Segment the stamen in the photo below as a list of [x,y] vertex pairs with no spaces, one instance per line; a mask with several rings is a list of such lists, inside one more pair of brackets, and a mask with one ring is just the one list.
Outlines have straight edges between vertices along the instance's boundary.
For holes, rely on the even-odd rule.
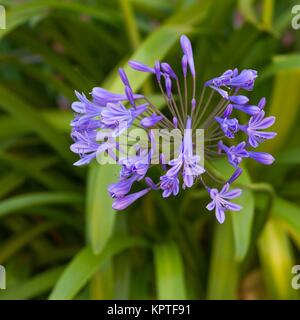
[[201,107],[204,97],[205,92],[206,90],[206,86],[204,86],[204,87],[201,91],[200,99],[199,100],[196,111],[194,118],[197,119],[198,116],[200,111]]
[[214,91],[212,91],[209,97],[207,102],[201,112],[200,117],[199,115],[198,119],[196,119],[195,123],[195,127],[198,127],[199,124],[209,105],[210,105],[210,103],[214,95]]

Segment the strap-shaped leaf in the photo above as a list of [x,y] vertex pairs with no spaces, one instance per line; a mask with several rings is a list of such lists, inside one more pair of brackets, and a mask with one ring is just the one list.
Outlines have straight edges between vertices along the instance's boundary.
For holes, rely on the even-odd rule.
[[154,248],[154,258],[156,278],[156,285],[157,295],[158,299],[186,299],[185,277],[183,264],[181,255],[179,250],[175,243],[167,243],[169,244],[156,245]]

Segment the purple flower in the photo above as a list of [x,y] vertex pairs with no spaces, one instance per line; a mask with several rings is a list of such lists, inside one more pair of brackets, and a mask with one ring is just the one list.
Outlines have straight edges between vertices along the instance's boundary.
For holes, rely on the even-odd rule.
[[164,72],[170,77],[176,79],[178,79],[176,74],[173,70],[169,64],[164,62],[165,63],[161,63],[161,67]]
[[161,77],[161,71],[160,67],[161,69],[160,62],[158,61],[156,61],[154,67],[154,69],[157,81],[159,82],[157,83],[160,83]]
[[[250,149],[264,140],[273,138],[277,133],[263,131],[274,123],[275,117],[265,117],[264,108],[267,101],[263,97],[256,106],[251,103],[247,95],[238,93],[240,89],[252,90],[258,73],[254,70],[246,69],[239,72],[238,69],[228,70],[219,76],[207,81],[204,86],[209,88],[211,92],[209,96],[204,95],[204,89],[199,93],[191,41],[184,35],[179,39],[183,54],[181,62],[184,81],[176,76],[175,69],[169,63],[156,61],[152,68],[139,61],[130,61],[128,66],[139,72],[147,72],[154,75],[163,99],[168,109],[166,113],[158,108],[148,97],[134,93],[128,77],[123,69],[119,68],[119,76],[124,88],[124,94],[117,94],[101,88],[93,88],[90,100],[83,94],[76,92],[78,101],[73,102],[72,109],[75,113],[74,118],[71,123],[73,144],[70,149],[81,158],[74,165],[83,165],[88,163],[99,156],[105,160],[107,156],[111,158],[121,167],[118,181],[108,186],[108,192],[114,200],[112,207],[116,210],[123,210],[151,190],[160,190],[164,198],[178,195],[181,189],[190,188],[200,182],[209,193],[212,200],[207,206],[208,210],[215,210],[216,216],[220,223],[224,222],[226,210],[238,211],[242,207],[228,201],[241,195],[241,189],[229,190],[229,186],[241,176],[242,170],[239,166],[243,158],[249,158],[267,166],[274,162],[273,156],[264,152],[256,152]],[[205,180],[207,175],[209,183],[214,181],[210,166],[204,167],[201,161],[202,157],[209,161],[222,155],[226,154],[229,163],[236,168],[221,190],[210,187]],[[242,112],[252,117],[246,124],[241,126],[233,113]],[[202,136],[204,144],[199,150],[197,128],[206,130],[210,134]],[[237,145],[225,145],[220,139],[225,135],[229,139],[235,138]],[[248,138],[247,142],[239,142],[236,133],[240,130],[247,134]],[[143,183],[147,188],[135,193],[129,194],[133,186]],[[160,171],[157,180],[153,181],[149,174]],[[155,129],[161,129],[159,140],[156,141]],[[164,149],[167,139],[170,141],[169,151]],[[212,97],[215,90],[220,96]]]
[[242,70],[240,74],[233,76],[230,80],[228,84],[229,86],[244,89],[250,91],[253,89],[254,84],[255,80],[257,77],[257,71],[249,69],[244,69],[246,70]]
[[125,94],[127,98],[131,105],[132,106],[135,108],[135,104],[134,97],[132,90],[130,86],[125,86]]
[[187,59],[188,64],[193,78],[195,78],[196,74],[195,70],[194,61],[193,52],[190,40],[184,35],[182,35],[180,39],[180,41],[183,52]]
[[85,118],[89,118],[89,119],[94,117],[99,116],[100,112],[105,108],[100,106],[99,105],[88,100],[84,94],[80,94],[79,92],[75,91],[76,97],[77,97],[79,101],[77,101],[73,102],[71,108],[77,113],[83,115],[85,115]]
[[229,96],[228,99],[229,100],[233,103],[240,105],[244,105],[244,104],[248,103],[249,99],[248,97],[241,95],[236,95],[232,96]]
[[237,168],[227,182],[227,183],[231,185],[233,182],[237,180],[242,173],[242,169],[241,168]]
[[172,95],[172,82],[170,77],[168,75],[165,80],[166,84],[165,82],[166,87],[166,91],[168,99],[171,99]]
[[[123,101],[127,101],[128,99],[126,95],[122,94],[118,94],[112,93],[102,88],[96,87],[97,88],[93,88],[92,92],[93,102],[101,106],[106,106],[108,102],[109,103],[117,103]],[[138,94],[134,94],[136,95],[133,95],[133,99],[139,99],[143,98],[143,95]]]
[[72,128],[71,138],[72,137],[73,139],[75,133],[79,132],[83,133],[84,132],[91,132],[102,127],[102,124],[100,120],[90,119],[90,117],[86,116],[80,116],[76,115],[70,124]]
[[130,192],[132,185],[138,178],[138,175],[132,175],[130,178],[118,181],[117,183],[112,183],[114,184],[109,185],[108,190],[112,198],[118,198],[124,196]]
[[256,114],[260,112],[261,110],[257,107],[259,106],[251,105],[240,105],[232,104],[233,108],[248,114],[251,115],[251,116]]
[[123,197],[118,198],[113,202],[112,207],[115,210],[124,210],[138,199],[142,197],[146,194],[151,190],[151,188],[147,188],[145,189],[140,191]]
[[265,107],[266,103],[266,98],[264,97],[262,98],[261,98],[258,104],[258,108],[261,110]]
[[188,63],[186,55],[183,55],[181,63],[182,65],[182,69],[184,77],[186,78],[187,74],[187,71]]
[[146,117],[142,119],[140,123],[141,123],[141,125],[145,128],[147,128],[155,126],[158,122],[162,120],[164,118],[161,116],[155,114],[157,113],[153,113],[150,117]]
[[235,134],[238,130],[239,128],[238,124],[238,120],[235,118],[229,119],[225,117],[226,118],[215,117],[215,120],[219,123],[221,128],[225,135],[226,136],[229,138],[234,138]]
[[256,161],[265,165],[272,165],[275,160],[273,156],[268,153],[262,152],[257,152],[249,151],[248,153],[250,158],[254,159]]
[[124,130],[128,129],[136,118],[136,117],[145,112],[147,108],[147,104],[140,105],[136,108],[127,109],[122,103],[112,104],[114,103],[108,103],[106,108],[101,112],[101,122],[106,128],[115,129],[115,136],[120,135]]
[[231,78],[236,75],[237,75],[238,72],[237,69],[233,70],[230,70],[230,69],[226,71],[221,75],[222,76],[216,77],[210,80],[205,83],[205,86],[213,86],[215,87],[228,86]]
[[210,87],[219,93],[224,99],[228,100],[228,92],[218,87],[211,85]]
[[209,190],[210,196],[212,200],[206,207],[209,211],[211,211],[215,209],[215,215],[218,221],[222,224],[225,220],[225,211],[229,210],[232,211],[238,211],[242,209],[242,207],[241,206],[236,204],[229,201],[228,200],[236,198],[240,196],[242,191],[240,190],[242,189],[234,189],[230,191],[229,190],[230,185],[227,182],[223,187],[220,192],[215,188]]
[[171,176],[165,175],[160,177],[160,181],[161,181],[160,187],[163,191],[163,192],[162,196],[165,198],[170,196],[172,193],[175,197],[179,192],[179,178],[178,180],[177,176]]
[[212,79],[206,82],[205,85],[210,87],[217,91],[223,96],[224,95],[220,93],[221,87],[232,88],[240,89],[244,89],[249,91],[253,89],[254,84],[255,80],[257,77],[257,71],[249,69],[242,70],[240,74],[239,74],[237,69],[233,69],[235,70],[228,70],[225,72],[220,76]]
[[150,177],[145,177],[145,182],[152,190],[156,190],[160,189],[158,187],[153,181]]
[[173,124],[175,128],[178,128],[178,118],[174,116],[172,120]]
[[245,105],[233,104],[233,107],[238,110],[248,114],[252,116],[257,114],[264,108],[266,101],[265,97],[264,99],[263,97],[259,102],[257,106],[255,105]]
[[147,172],[149,168],[149,154],[142,154],[142,155],[124,158],[125,159],[120,159],[119,164],[123,165],[122,166],[122,170],[121,168],[120,175],[121,179],[127,178],[131,176],[132,175],[137,175],[138,179],[137,180],[139,181],[143,179]]
[[205,169],[199,164],[200,160],[200,157],[193,152],[192,127],[192,118],[188,117],[186,125],[186,129],[184,134],[183,143],[183,163],[184,167],[183,172],[183,176],[184,186],[189,187],[191,187],[194,183],[194,179],[198,177],[205,172]]
[[251,117],[248,123],[248,125],[244,126],[240,126],[240,129],[246,133],[247,133],[248,137],[248,142],[252,147],[256,148],[259,144],[265,140],[271,139],[275,137],[277,133],[273,132],[268,132],[260,131],[266,129],[273,125],[275,121],[275,117],[273,116],[268,117],[264,118],[265,114],[266,113],[262,110],[257,114]]
[[85,165],[91,162],[95,158],[103,152],[113,149],[115,145],[114,141],[109,140],[101,144],[96,141],[97,133],[94,131],[87,131],[83,132],[73,132],[72,137],[74,141],[70,148],[72,152],[76,153],[82,158],[73,164],[76,166]]
[[128,156],[119,160],[119,164],[123,166],[120,172],[120,176],[121,180],[125,178],[125,179],[131,176],[132,175],[137,175],[137,181],[138,181],[142,180],[145,176],[149,168],[152,155],[153,155],[153,151],[156,147],[153,134],[150,132],[149,136],[151,145],[151,149],[149,151],[147,150],[140,150],[139,154],[137,155],[132,156]]
[[191,123],[191,119],[192,118],[188,117],[183,139],[183,143],[181,147],[181,151],[178,157],[170,161],[169,165],[173,167],[167,171],[166,175],[169,177],[174,177],[178,175],[180,170],[183,168],[182,175],[184,183],[184,187],[190,187],[194,184],[194,180],[206,171],[199,163],[201,158],[197,155],[193,154],[193,149]]
[[152,68],[140,62],[136,61],[132,61],[134,60],[128,62],[129,66],[133,69],[141,72],[148,72],[154,74],[155,72],[154,68]]
[[92,131],[93,132],[89,132],[87,131],[85,132],[73,132],[72,135],[74,142],[70,147],[71,151],[80,155],[81,159],[74,164],[75,165],[79,166],[80,165],[88,164],[92,159],[96,157],[97,151],[99,147],[99,145],[96,141],[96,133]]
[[126,86],[130,86],[128,78],[124,70],[125,69],[119,68],[118,73],[119,71],[120,78],[124,85]]
[[226,118],[227,118],[232,114],[233,108],[232,104],[228,104],[228,105],[225,110],[223,114],[223,117]]
[[220,150],[222,150],[227,154],[229,163],[236,168],[238,167],[241,162],[243,158],[245,158],[249,157],[249,154],[245,149],[246,144],[247,143],[243,142],[240,143],[236,146],[227,147],[221,140],[218,144]]

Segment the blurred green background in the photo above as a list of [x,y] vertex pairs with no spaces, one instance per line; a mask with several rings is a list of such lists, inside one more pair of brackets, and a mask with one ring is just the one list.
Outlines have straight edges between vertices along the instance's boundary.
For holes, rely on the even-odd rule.
[[[292,10],[297,1],[276,0],[223,0],[81,0],[58,0],[31,1],[12,0],[0,2],[6,9],[7,28],[0,31],[0,254],[0,264],[6,266],[7,290],[0,290],[0,299],[272,299],[299,299],[300,291],[292,288],[292,266],[300,262],[300,129],[299,122],[300,92],[300,31],[291,28]],[[199,186],[184,192],[176,199],[162,200],[160,193],[153,192],[124,212],[116,213],[111,210],[111,201],[106,190],[107,184],[116,180],[117,175],[115,166],[100,167],[95,164],[84,168],[72,167],[76,158],[69,150],[70,141],[71,102],[75,100],[74,89],[89,93],[94,86],[101,86],[122,93],[122,87],[117,75],[118,67],[126,65],[130,58],[152,65],[156,59],[168,61],[176,68],[180,67],[179,38],[182,33],[191,37],[200,83],[230,68],[251,68],[259,70],[259,77],[251,97],[256,102],[262,95],[267,97],[266,113],[276,115],[277,121],[273,129],[279,133],[276,139],[265,143],[263,149],[276,157],[276,163],[268,168],[247,163],[243,177],[244,192],[240,202],[244,208],[240,213],[228,214],[225,224],[219,225],[212,214],[204,208],[208,201],[207,195]],[[126,69],[134,90],[141,90],[156,99],[158,91],[148,76]]]

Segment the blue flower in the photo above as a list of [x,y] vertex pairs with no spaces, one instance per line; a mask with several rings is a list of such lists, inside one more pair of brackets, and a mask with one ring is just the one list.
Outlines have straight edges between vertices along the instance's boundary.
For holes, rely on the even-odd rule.
[[152,115],[148,117],[144,117],[141,121],[140,124],[145,128],[149,128],[155,126],[158,122],[162,120],[163,118],[162,116],[158,115],[155,113],[152,114]]
[[260,152],[248,151],[249,157],[262,164],[267,165],[272,165],[275,160],[273,156],[268,153],[262,152]]
[[101,121],[105,128],[116,129],[114,135],[117,136],[121,134],[122,132],[130,127],[135,119],[140,115],[145,112],[147,108],[147,103],[134,108],[127,109],[122,103],[118,103],[114,104],[112,103],[108,103],[105,109],[101,113]]
[[253,90],[254,84],[257,77],[257,71],[249,69],[242,70],[239,74],[237,69],[233,69],[235,70],[228,70],[225,72],[220,76],[212,79],[206,82],[205,86],[209,86],[216,90],[220,89],[222,87],[226,87],[230,89],[234,88],[238,89],[236,90],[242,89],[250,91]]
[[118,181],[117,183],[112,183],[114,184],[109,185],[108,190],[112,198],[119,198],[124,196],[128,194],[129,193],[134,182],[137,181],[139,176],[136,174],[135,174],[130,177],[130,178]]
[[190,188],[194,184],[194,180],[206,171],[200,164],[200,157],[193,152],[192,134],[191,125],[191,119],[192,118],[188,117],[186,127],[184,134],[183,140],[178,157],[170,161],[169,164],[172,168],[167,171],[166,175],[169,177],[173,177],[177,176],[182,169],[182,174],[184,186]]
[[221,140],[218,145],[220,149],[221,150],[225,152],[227,154],[229,163],[236,168],[238,167],[241,162],[243,158],[245,158],[249,157],[249,153],[245,150],[246,143],[244,142],[239,143],[237,146],[235,146],[227,147]]
[[160,177],[160,189],[163,190],[163,194],[161,195],[165,198],[168,197],[173,194],[175,197],[179,192],[179,185],[180,183],[178,178],[175,174],[175,176],[172,176],[164,175]]
[[[275,159],[269,153],[253,151],[262,141],[273,138],[277,133],[264,131],[275,122],[275,117],[265,117],[264,108],[267,102],[263,97],[257,105],[251,103],[248,96],[239,92],[241,90],[252,91],[258,74],[256,70],[244,69],[240,73],[238,69],[228,70],[219,76],[207,81],[204,86],[211,89],[208,97],[203,88],[200,93],[196,81],[196,74],[192,44],[184,34],[180,39],[182,53],[181,62],[182,74],[176,73],[169,63],[156,61],[152,67],[138,61],[130,61],[129,66],[136,71],[149,73],[155,77],[160,91],[168,110],[161,110],[145,96],[134,93],[125,69],[119,68],[120,79],[124,86],[124,93],[114,93],[102,88],[93,88],[90,100],[83,94],[76,92],[77,100],[71,105],[75,115],[71,123],[72,131],[71,136],[74,142],[70,149],[81,158],[74,165],[84,165],[103,154],[113,158],[120,167],[119,180],[108,186],[108,193],[114,200],[112,207],[116,210],[123,210],[152,190],[161,192],[163,198],[177,196],[181,189],[190,188],[200,183],[209,193],[211,201],[207,206],[208,211],[214,210],[217,219],[220,223],[224,223],[226,210],[238,211],[242,208],[229,200],[239,197],[241,193],[240,189],[229,190],[231,184],[237,180],[243,172],[239,165],[245,157],[266,165],[272,164]],[[207,184],[219,184],[220,181],[210,166],[204,167],[203,160],[209,161],[226,154],[228,161],[235,169],[234,173],[225,178],[220,190]],[[174,141],[169,154],[163,150],[163,142],[159,138],[156,142],[154,129],[162,129],[166,138],[173,128],[180,133],[177,145]],[[194,131],[199,128],[204,130],[204,145],[201,152],[196,148],[197,136]],[[139,137],[138,141],[122,141],[123,136],[130,137],[133,133],[134,129],[142,130],[147,138]],[[246,124],[239,124],[238,117],[240,111],[251,117]],[[155,182],[151,179],[152,167],[156,167],[160,173]],[[230,138],[236,140],[246,134],[247,141],[238,141],[236,145],[230,144]],[[144,185],[140,191],[131,194],[132,186],[138,187]],[[229,142],[223,143],[224,134]],[[215,91],[219,94],[212,99]],[[219,100],[215,104],[215,97]],[[127,152],[128,147],[132,152]]]
[[140,62],[136,61],[132,61],[134,60],[130,61],[129,62],[129,66],[135,70],[142,72],[153,73],[153,74],[155,73],[155,69],[150,67],[149,67],[146,65]]
[[114,202],[113,201],[112,208],[115,210],[123,210],[125,209],[137,200],[142,197],[150,191],[151,191],[151,188],[147,188],[145,189],[140,191],[126,196],[117,198]]
[[238,197],[241,195],[241,189],[234,189],[230,191],[229,190],[230,185],[228,183],[223,186],[223,187],[220,192],[215,188],[209,190],[210,198],[213,200],[205,207],[210,211],[215,210],[215,215],[218,221],[222,224],[225,220],[225,211],[238,211],[242,209],[240,205],[227,201]]
[[239,127],[238,121],[236,118],[228,119],[227,117],[223,118],[219,117],[215,117],[215,120],[219,123],[221,128],[225,135],[226,136],[229,138],[234,138],[236,132],[238,131]]
[[[112,93],[108,91],[105,89],[98,87],[94,88],[93,88],[92,92],[93,102],[98,105],[101,106],[105,106],[109,103],[118,103],[124,101],[128,101],[126,94],[120,94]],[[140,99],[144,96],[137,94],[133,95],[133,97],[136,101],[136,99]]]
[[273,125],[275,121],[275,117],[272,116],[264,118],[265,114],[263,110],[251,117],[247,125],[241,126],[240,125],[240,129],[244,131],[248,136],[248,142],[252,147],[256,148],[262,142],[266,140],[274,138],[277,134],[274,132],[269,132],[261,131],[268,128]]
[[259,113],[264,107],[266,103],[266,99],[264,98],[262,98],[259,102],[257,106],[255,105],[248,105],[236,104],[232,104],[233,108],[237,109],[238,110],[248,114],[252,116],[253,116]]
[[193,78],[195,78],[196,73],[195,70],[193,53],[192,46],[190,40],[184,34],[182,37],[181,35],[180,41],[183,52],[188,64]]
[[254,84],[257,77],[257,72],[256,70],[246,69],[244,70],[242,70],[241,73],[236,75],[231,78],[228,84],[228,86],[237,88],[242,89],[248,90],[249,91],[253,90]]
[[97,133],[94,131],[85,131],[81,132],[72,132],[72,137],[74,141],[70,148],[72,152],[76,153],[80,156],[80,160],[73,164],[77,166],[85,165],[91,162],[95,158],[105,151],[109,152],[112,157],[114,157],[114,153],[110,151],[115,147],[115,141],[110,139],[100,144],[96,141]]

